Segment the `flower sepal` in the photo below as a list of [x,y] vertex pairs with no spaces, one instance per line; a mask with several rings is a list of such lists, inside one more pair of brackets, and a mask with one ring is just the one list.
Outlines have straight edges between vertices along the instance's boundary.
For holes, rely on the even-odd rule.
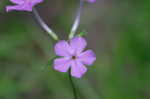
[[87,35],[88,33],[85,31],[83,31],[75,35],[78,37],[83,37]]

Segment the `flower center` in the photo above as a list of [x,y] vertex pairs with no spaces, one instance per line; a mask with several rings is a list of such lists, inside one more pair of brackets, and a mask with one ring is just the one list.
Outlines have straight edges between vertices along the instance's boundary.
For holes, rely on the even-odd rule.
[[72,59],[75,60],[76,58],[76,56],[72,56]]

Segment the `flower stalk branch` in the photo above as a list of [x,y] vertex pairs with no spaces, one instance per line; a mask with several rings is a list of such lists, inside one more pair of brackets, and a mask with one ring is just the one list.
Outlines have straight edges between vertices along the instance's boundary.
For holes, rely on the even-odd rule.
[[43,21],[38,12],[35,7],[34,9],[33,7],[33,14],[36,19],[42,28],[55,40],[58,40],[58,36],[53,32],[51,28],[49,28],[49,26]]
[[69,39],[73,38],[79,26],[80,22],[81,13],[83,9],[83,5],[84,1],[82,0],[80,0],[80,4],[78,9],[77,12],[75,20],[73,24],[69,35]]
[[69,79],[72,87],[74,98],[75,99],[77,99],[78,98],[76,88],[71,75],[71,69],[69,69],[68,76],[69,74]]

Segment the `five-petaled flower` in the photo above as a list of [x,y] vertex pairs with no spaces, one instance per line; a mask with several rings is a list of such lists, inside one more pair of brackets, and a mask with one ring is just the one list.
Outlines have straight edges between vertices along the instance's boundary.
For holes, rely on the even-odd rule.
[[7,13],[9,11],[15,10],[20,11],[30,11],[31,12],[32,11],[32,7],[39,3],[43,2],[43,0],[10,0],[12,3],[17,4],[12,6],[7,6],[6,9]]
[[56,55],[61,56],[61,57],[54,60],[54,69],[60,72],[67,72],[70,68],[71,70],[71,74],[73,77],[80,78],[84,75],[87,70],[87,67],[86,69],[85,65],[89,65],[89,66],[93,64],[96,59],[96,57],[93,51],[92,50],[88,50],[83,52],[84,48],[88,45],[87,44],[86,40],[82,37],[75,37],[68,42],[64,40],[59,41],[55,46],[55,51]]

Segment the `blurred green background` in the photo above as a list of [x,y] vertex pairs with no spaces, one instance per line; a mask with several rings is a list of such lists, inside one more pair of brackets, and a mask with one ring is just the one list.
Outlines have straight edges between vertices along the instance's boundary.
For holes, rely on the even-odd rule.
[[[150,0],[97,0],[96,4],[84,4],[84,12],[82,13],[81,24],[78,33],[81,31],[87,31],[88,48],[90,48],[94,50],[97,56],[97,62],[91,67],[89,67],[88,71],[82,79],[73,79],[77,89],[80,99],[150,99]],[[5,6],[12,4],[7,0],[0,0],[0,99],[73,99],[73,95],[67,73],[60,73],[53,70],[52,65],[48,65],[49,60],[55,57],[53,47],[54,43],[47,33],[40,28],[33,16],[31,12],[19,12],[15,11],[7,13],[5,11]],[[45,0],[45,2],[36,6],[41,16],[48,25],[63,39],[67,39],[74,17],[79,0]]]

